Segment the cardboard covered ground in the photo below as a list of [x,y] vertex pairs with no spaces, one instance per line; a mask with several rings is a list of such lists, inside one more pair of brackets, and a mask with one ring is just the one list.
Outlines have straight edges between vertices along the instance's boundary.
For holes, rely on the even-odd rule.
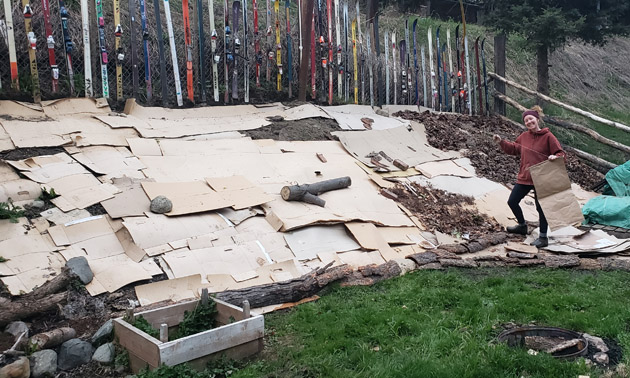
[[[473,164],[459,152],[438,150],[430,144],[422,124],[376,115],[369,106],[321,107],[306,104],[294,109],[282,105],[193,108],[184,110],[142,107],[130,100],[123,115],[112,113],[105,101],[86,99],[65,99],[39,105],[0,101],[0,150],[10,151],[19,148],[64,146],[64,152],[0,161],[0,201],[12,200],[26,205],[39,196],[38,188],[53,189],[59,196],[51,201],[56,207],[42,212],[41,219],[20,218],[16,224],[0,219],[0,255],[9,261],[0,263],[0,278],[14,296],[29,291],[57,274],[68,258],[85,256],[96,277],[86,288],[93,295],[115,291],[126,285],[165,274],[169,280],[137,286],[137,295],[142,305],[162,300],[196,296],[203,286],[215,292],[293,279],[330,262],[357,267],[401,258],[467,234],[466,228],[437,234],[417,217],[422,208],[410,210],[381,192],[398,184],[399,190],[412,190],[414,184],[474,197],[466,206],[487,216],[487,222],[510,226],[513,217],[505,202],[510,192],[506,186],[478,176]],[[247,137],[238,131],[257,129],[270,123],[266,118],[278,115],[298,123],[305,118],[334,118],[340,125],[339,141],[280,141]],[[351,177],[351,187],[320,194],[326,207],[281,200],[279,193],[282,186],[309,183],[346,176]],[[164,215],[149,211],[150,200],[164,194],[173,201],[173,209]],[[620,241],[598,242],[588,244],[617,252],[625,250]],[[527,221],[538,221],[531,197],[523,202]],[[375,165],[369,154],[381,155],[385,168]],[[404,171],[391,164],[397,158],[411,167]],[[93,216],[85,210],[100,205],[104,214]],[[374,120],[371,131],[362,126],[366,115]],[[424,206],[443,206],[437,201]],[[580,199],[591,195],[580,192]]]

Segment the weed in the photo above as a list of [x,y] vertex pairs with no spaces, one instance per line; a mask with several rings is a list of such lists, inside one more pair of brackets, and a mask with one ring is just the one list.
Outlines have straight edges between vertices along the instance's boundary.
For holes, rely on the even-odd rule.
[[11,223],[17,223],[19,218],[24,216],[25,214],[24,210],[21,207],[13,205],[13,201],[9,198],[7,202],[0,202],[0,219],[9,219]]
[[222,357],[221,359],[209,362],[205,370],[203,371],[197,371],[188,365],[186,364],[182,364],[174,366],[166,366],[164,365],[152,371],[144,370],[136,375],[137,378],[222,378],[231,376],[234,372],[238,370],[234,361]]
[[[142,315],[135,317],[135,319],[132,325],[142,331],[157,339],[159,339],[160,334],[159,330],[155,329]],[[128,321],[127,319],[124,320]]]
[[46,190],[46,188],[42,188],[42,191],[38,199],[47,203],[50,203],[51,200],[58,197],[60,196],[56,193],[54,188],[50,188],[50,191]]
[[213,300],[209,300],[205,305],[200,302],[194,310],[190,312],[186,311],[184,315],[184,318],[180,324],[179,322],[177,335],[175,339],[184,337],[205,331],[214,328],[215,318],[217,313],[216,304]]
[[0,263],[3,263],[8,261],[8,259],[7,259],[2,256],[0,256]]
[[128,352],[125,350],[117,350],[114,361],[115,365],[116,366],[129,367],[130,363],[129,356]]

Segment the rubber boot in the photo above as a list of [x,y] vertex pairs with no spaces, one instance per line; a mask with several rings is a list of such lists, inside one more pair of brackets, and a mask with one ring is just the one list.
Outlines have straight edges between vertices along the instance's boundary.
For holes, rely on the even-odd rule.
[[511,226],[507,227],[507,232],[517,234],[523,235],[527,235],[528,228],[526,224],[517,224],[519,225]]

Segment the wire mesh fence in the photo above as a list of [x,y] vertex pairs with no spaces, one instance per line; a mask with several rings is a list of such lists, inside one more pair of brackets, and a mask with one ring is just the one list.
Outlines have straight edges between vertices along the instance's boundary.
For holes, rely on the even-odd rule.
[[[208,4],[206,0],[188,0],[191,27],[192,87],[194,94],[190,97],[188,89],[186,40],[181,0],[169,0],[181,90],[187,106],[204,101],[208,104],[225,104],[225,89],[229,89],[228,103],[244,103],[245,65],[249,66],[250,103],[262,103],[289,100],[289,70],[292,75],[291,93],[297,99],[299,82],[298,78],[300,58],[311,61],[311,51],[301,50],[297,1],[290,1],[288,10],[293,44],[291,48],[292,62],[288,62],[286,3],[281,1],[277,18],[272,1],[258,0],[258,35],[254,35],[254,12],[252,0],[241,1],[240,12],[233,13],[233,2],[227,2],[231,32],[229,46],[225,47],[225,4],[223,0],[213,1],[217,48],[213,54]],[[120,57],[122,94],[121,103],[130,97],[145,105],[177,106],[175,78],[171,55],[163,0],[145,0],[146,31],[141,26],[140,0],[120,0],[121,50],[115,50],[114,0],[101,0],[104,14],[105,43],[108,60],[106,67],[109,96],[116,103],[118,84],[115,68]],[[431,105],[430,72],[425,72],[428,103],[424,103],[424,87],[421,67],[415,68],[412,55],[407,73],[412,79],[408,89],[403,93],[400,55],[394,57],[390,48],[389,64],[385,64],[384,32],[380,34],[380,55],[376,57],[374,39],[365,14],[360,14],[361,25],[357,27],[357,103],[392,104],[410,104]],[[67,24],[73,45],[71,54],[75,91],[71,90],[58,0],[50,0],[50,21],[55,44],[53,49],[59,74],[59,87],[55,93],[52,87],[52,73],[46,41],[42,1],[32,2],[32,28],[37,39],[36,52],[42,100],[85,95],[84,43],[83,38],[80,0],[65,0],[69,15]],[[341,64],[337,64],[336,20],[331,24],[333,60],[329,59],[329,45],[326,2],[315,6],[315,62],[316,67],[315,98],[312,91],[310,69],[307,81],[307,100],[324,103],[328,102],[329,69],[332,73],[332,84],[335,104],[354,103],[354,58],[352,48],[351,27],[340,26]],[[0,98],[32,100],[32,86],[28,51],[29,45],[24,26],[23,6],[20,1],[10,0],[19,76],[19,89],[11,88],[6,14],[0,6]],[[98,98],[104,94],[95,1],[89,0],[89,34],[93,95]],[[280,29],[280,50],[282,62],[282,89],[277,91],[277,64],[276,19]],[[219,101],[214,102],[213,62],[218,57],[217,70]],[[234,70],[236,74],[238,96],[234,100],[231,92]],[[244,34],[242,10],[247,3],[247,39]],[[224,62],[231,55],[234,59],[226,79]],[[356,7],[349,6],[348,25],[356,18]],[[386,70],[390,75],[389,99],[385,99]],[[396,58],[398,85],[394,86],[393,62]],[[160,16],[161,35],[157,35],[156,10]],[[371,33],[371,55],[368,56],[367,33]],[[148,71],[152,92],[150,97],[147,90],[149,83],[144,76]],[[237,37],[242,45],[237,53],[233,47]],[[203,28],[203,46],[199,46],[200,24]],[[164,54],[159,55],[158,38],[163,42]],[[259,86],[256,79],[257,58],[260,65]],[[343,80],[342,93],[338,92],[338,76]],[[257,55],[254,47],[258,38],[261,53]],[[166,98],[162,94],[162,81],[166,83]],[[205,80],[200,80],[201,67],[205,70]],[[238,31],[235,27],[235,14],[239,21]],[[452,95],[450,82],[445,91]],[[148,44],[145,56],[144,40]],[[137,58],[133,65],[133,50]],[[449,76],[453,81],[455,73],[451,72]],[[419,93],[416,98],[416,81]],[[161,63],[165,69],[161,74]]]

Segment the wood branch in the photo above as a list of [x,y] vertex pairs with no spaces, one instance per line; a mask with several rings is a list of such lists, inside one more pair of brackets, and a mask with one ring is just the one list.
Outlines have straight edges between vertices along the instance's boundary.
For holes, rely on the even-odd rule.
[[52,294],[42,298],[34,298],[25,296],[13,301],[2,303],[0,306],[0,326],[4,326],[13,321],[28,318],[32,316],[37,315],[56,309],[58,304],[64,303],[67,297],[67,292],[61,292],[63,293]]
[[[587,161],[593,165],[596,169],[602,173],[606,173],[607,171],[618,166],[605,160],[588,153],[572,147],[564,145],[563,148],[568,151],[574,154],[580,158]],[[520,110],[525,108],[514,100],[504,95],[497,93],[493,94],[498,98]],[[526,129],[524,126],[506,117],[501,116],[502,120],[515,126],[522,129]]]
[[[543,116],[543,121],[568,129],[580,132],[590,136],[595,140],[626,153],[630,153],[630,147],[605,137],[593,130],[587,127],[577,124],[562,120],[549,116]],[[508,96],[497,93],[494,96],[511,105],[522,112],[528,110],[516,101]]]
[[488,75],[489,76],[503,82],[524,92],[537,97],[541,99],[569,110],[586,117],[598,122],[608,125],[627,132],[630,132],[630,126],[628,126],[618,122],[608,120],[591,113],[570,105],[568,105],[538,92],[527,88],[517,83],[500,76],[493,72],[489,72]]
[[339,266],[333,267],[322,272],[320,270],[306,274],[296,279],[264,285],[261,285],[243,289],[225,291],[216,294],[217,299],[239,306],[244,300],[248,300],[251,306],[255,308],[274,304],[278,304],[290,302],[296,302],[304,298],[310,297],[319,292],[322,288],[353,273],[353,268],[344,264]]
[[36,350],[49,349],[75,337],[76,333],[75,329],[68,327],[61,327],[53,330],[37,334],[31,337],[29,341],[29,345]]
[[337,178],[323,181],[311,184],[284,186],[281,190],[281,195],[284,200],[289,201],[300,201],[310,203],[319,206],[324,207],[325,201],[317,196],[318,194],[333,190],[345,188],[351,185],[351,178],[347,176],[345,177]]

